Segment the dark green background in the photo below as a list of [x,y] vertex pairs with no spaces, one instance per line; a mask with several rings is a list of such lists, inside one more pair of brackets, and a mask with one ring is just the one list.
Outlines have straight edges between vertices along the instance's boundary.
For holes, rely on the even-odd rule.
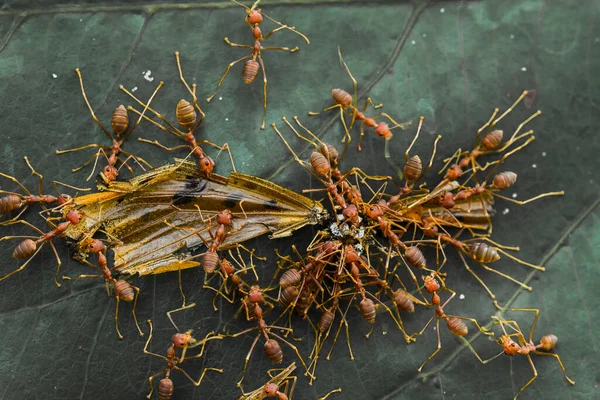
[[[373,2],[307,1],[277,6],[265,1],[263,10],[283,22],[295,25],[312,40],[309,47],[292,33],[279,33],[268,41],[273,45],[301,46],[295,55],[273,52],[264,55],[269,81],[269,123],[297,114],[319,133],[330,126],[332,115],[308,119],[306,112],[329,105],[331,87],[352,88],[337,60],[338,45],[363,89],[397,119],[417,121],[420,114],[426,117],[424,132],[414,151],[425,156],[436,134],[443,135],[437,160],[471,144],[474,132],[489,116],[494,107],[506,108],[523,89],[538,90],[532,109],[521,108],[507,119],[506,132],[539,107],[545,113],[531,124],[538,140],[510,159],[506,166],[520,175],[514,191],[522,199],[541,192],[564,189],[567,195],[519,207],[498,201],[493,237],[501,243],[521,246],[521,258],[538,263],[546,262],[547,272],[530,276],[534,292],[519,294],[514,306],[539,308],[542,312],[535,340],[549,331],[561,338],[558,350],[576,387],[568,385],[554,359],[535,359],[540,376],[521,398],[590,398],[599,396],[597,295],[599,231],[597,159],[600,148],[596,130],[600,100],[600,30],[597,1]],[[81,98],[74,68],[81,67],[89,96],[101,120],[108,124],[113,109],[120,103],[131,104],[117,88],[121,83],[146,99],[159,79],[167,81],[155,105],[173,120],[176,100],[187,95],[176,74],[173,51],[181,51],[186,77],[196,80],[201,98],[210,95],[227,63],[245,54],[224,44],[223,37],[249,44],[252,38],[243,22],[244,9],[227,2],[182,5],[150,1],[108,2],[32,1],[5,1],[0,15],[1,171],[19,177],[30,189],[36,186],[22,159],[25,154],[46,177],[46,192],[52,179],[83,186],[86,173],[70,174],[70,169],[87,159],[86,153],[57,157],[53,150],[107,140],[92,121]],[[147,392],[146,377],[164,365],[142,353],[144,340],[137,337],[127,304],[122,309],[121,327],[127,338],[119,342],[114,331],[114,300],[107,298],[101,281],[65,283],[59,290],[53,284],[54,261],[49,246],[24,272],[0,283],[0,398],[142,398]],[[341,385],[344,399],[482,398],[509,399],[532,375],[525,359],[502,357],[482,367],[468,351],[456,352],[461,343],[444,331],[442,352],[425,368],[426,377],[415,370],[435,347],[435,333],[431,330],[415,344],[407,347],[389,319],[381,313],[371,340],[362,337],[369,327],[355,311],[350,319],[355,362],[350,361],[344,343],[339,342],[331,362],[321,362],[316,383],[310,388],[301,376],[295,398],[313,398]],[[293,162],[272,130],[260,131],[262,88],[260,82],[244,86],[238,68],[232,71],[213,103],[205,106],[207,118],[198,136],[231,145],[239,171],[269,178],[296,191],[311,186],[309,175]],[[225,368],[225,375],[210,374],[198,389],[176,374],[176,398],[232,398],[239,395],[234,386],[253,335],[211,345],[208,357],[185,368],[195,377],[204,366]],[[142,290],[138,312],[141,322],[152,317],[158,332],[150,348],[164,352],[174,331],[163,314],[180,304],[176,274],[134,280]],[[179,324],[200,334],[226,327],[234,332],[251,326],[233,319],[234,307],[224,304],[216,314],[209,305],[212,295],[199,289],[203,275],[197,270],[184,273],[186,292],[201,306],[177,316]],[[486,294],[453,258],[447,268],[450,274],[448,285],[467,297],[449,304],[448,311],[488,321],[494,310]],[[351,148],[344,167],[358,166],[373,174],[395,173],[382,156],[383,143],[368,134],[362,154]],[[250,244],[272,260],[274,245],[282,249],[311,238],[309,229],[274,244],[264,237]],[[248,388],[260,386],[272,364],[257,348],[247,376]],[[172,155],[132,140],[125,147],[156,165],[169,161]],[[480,273],[502,301],[517,293],[516,286],[504,279]],[[406,133],[397,132],[392,142],[394,160],[400,163],[415,126]],[[68,250],[57,241],[66,274],[75,275],[89,270],[68,258]],[[18,265],[9,257],[16,242],[0,242],[3,274]],[[528,278],[528,268],[500,260],[497,267],[520,279]],[[405,321],[411,331],[419,330],[431,313],[423,309]],[[313,345],[305,322],[296,328],[303,354]],[[178,143],[145,124],[134,135]],[[475,345],[484,357],[494,355],[500,348],[479,338]],[[325,136],[336,143],[342,135],[336,124]],[[27,230],[4,226],[2,235],[23,234]],[[148,68],[156,79],[151,84],[142,78]],[[517,319],[526,327],[530,317],[516,314]],[[292,353],[284,349],[285,363],[293,361]],[[226,164],[220,163],[217,170],[226,173]],[[267,278],[273,262],[264,267]],[[304,144],[291,141],[300,150]]]

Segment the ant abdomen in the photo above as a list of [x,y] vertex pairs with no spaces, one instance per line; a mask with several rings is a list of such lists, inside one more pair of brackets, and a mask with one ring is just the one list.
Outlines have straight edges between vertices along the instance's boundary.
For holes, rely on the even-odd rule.
[[420,249],[416,246],[411,246],[406,249],[405,253],[405,257],[408,263],[414,267],[420,269],[426,267],[426,261],[424,256]]
[[115,110],[112,116],[111,122],[111,126],[114,132],[118,135],[122,134],[128,127],[129,123],[129,119],[127,111],[124,105],[119,105]]
[[422,172],[422,161],[418,155],[414,155],[407,161],[404,167],[404,175],[407,181],[413,181],[419,178]]
[[280,294],[278,301],[281,306],[286,307],[290,305],[298,295],[299,293],[299,289],[294,286],[288,286],[283,289]]
[[299,283],[301,278],[301,273],[296,269],[290,269],[286,271],[282,274],[282,275],[279,282],[281,287],[284,288],[291,286],[293,286]]
[[318,322],[318,327],[319,331],[323,332],[329,329],[333,322],[334,318],[334,314],[332,311],[328,310],[324,310],[321,315]]
[[352,96],[347,92],[341,89],[337,88],[332,90],[332,97],[335,102],[345,108],[352,104]]
[[490,132],[483,137],[481,141],[481,145],[487,150],[494,149],[499,146],[502,141],[503,135],[503,131],[501,130],[495,130],[491,132]]
[[193,106],[185,99],[181,99],[178,103],[176,107],[176,116],[179,123],[181,125],[187,129],[191,129],[196,123],[196,119],[197,115],[195,110]]
[[134,300],[135,294],[133,289],[131,285],[127,282],[123,280],[116,280],[114,283],[114,289],[119,299],[127,302],[131,302]]
[[36,250],[37,246],[34,240],[26,239],[19,243],[16,247],[13,252],[12,257],[18,259],[22,259],[30,257]]
[[22,203],[22,201],[20,197],[16,195],[12,194],[11,195],[5,196],[1,198],[0,199],[0,212],[5,213],[11,212],[17,210],[21,207]]
[[281,347],[277,341],[273,339],[270,339],[265,342],[264,349],[266,354],[270,360],[277,364],[282,363],[283,359],[283,353]]
[[550,351],[554,349],[558,341],[558,337],[552,334],[549,334],[544,336],[540,339],[540,344],[536,347],[539,349],[545,351]]
[[159,400],[169,400],[171,399],[174,392],[174,385],[172,380],[168,378],[164,378],[159,381],[158,388],[158,396]]
[[410,294],[400,288],[399,290],[394,293],[394,301],[397,307],[402,311],[412,313],[415,309],[414,305],[413,298]]
[[256,78],[258,73],[259,68],[259,64],[257,61],[253,60],[248,60],[244,65],[242,72],[242,78],[245,83],[248,84],[252,83]]
[[468,332],[468,328],[464,322],[460,319],[458,318],[452,317],[447,319],[447,322],[448,328],[454,335],[461,336],[465,336]]
[[311,154],[310,159],[310,163],[314,170],[319,174],[325,176],[331,171],[331,165],[327,159],[324,155],[316,151]]
[[219,257],[217,253],[215,252],[206,252],[201,256],[202,263],[204,270],[208,273],[213,273],[216,269],[219,261]]
[[505,171],[498,174],[494,177],[493,182],[494,187],[501,190],[506,189],[512,186],[517,180],[517,174],[513,172],[509,171]]
[[484,243],[473,243],[469,249],[469,256],[476,261],[484,263],[489,263],[494,262],[500,259],[497,249]]
[[371,299],[365,298],[363,299],[362,299],[359,306],[361,314],[366,321],[372,324],[375,322],[376,314],[376,308],[374,303]]

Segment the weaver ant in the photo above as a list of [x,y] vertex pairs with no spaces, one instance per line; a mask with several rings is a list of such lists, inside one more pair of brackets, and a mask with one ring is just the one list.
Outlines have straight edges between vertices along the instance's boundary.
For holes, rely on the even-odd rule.
[[[300,36],[310,45],[310,41],[306,36],[295,30],[295,27],[284,25],[265,14],[260,10],[256,8],[260,0],[257,0],[250,8],[235,0],[230,0],[245,8],[246,13],[245,22],[253,33],[254,39],[254,43],[252,46],[233,43],[225,36],[224,41],[230,46],[240,48],[251,49],[252,53],[230,63],[226,69],[218,83],[217,88],[213,94],[206,99],[208,103],[213,99],[222,83],[232,67],[236,64],[244,60],[249,59],[244,65],[242,72],[242,78],[245,84],[250,84],[255,80],[258,74],[259,68],[262,70],[263,78],[263,107],[264,109],[261,129],[265,129],[267,102],[267,80],[264,63],[260,53],[263,51],[273,50],[288,51],[291,53],[297,52],[298,47],[291,48],[285,47],[266,47],[262,46],[261,41],[268,39],[271,35],[280,30],[285,29],[292,31]],[[263,16],[280,26],[271,31],[267,34],[263,35],[259,25],[263,22]]]
[[[76,148],[64,150],[56,150],[56,154],[62,154],[79,151],[90,148],[100,148],[97,152],[81,166],[72,170],[72,172],[76,172],[84,168],[94,159],[94,166],[86,181],[90,180],[94,173],[101,152],[107,160],[107,164],[101,172],[101,178],[106,182],[111,182],[117,178],[120,168],[124,166],[133,174],[133,170],[127,164],[128,159],[132,159],[145,171],[143,164],[149,168],[153,167],[143,159],[125,151],[121,147],[125,141],[137,127],[140,123],[147,107],[143,111],[135,124],[128,131],[129,121],[129,117],[126,109],[123,105],[119,105],[115,110],[112,116],[111,123],[111,127],[115,135],[111,134],[97,118],[93,109],[90,104],[85,91],[81,71],[77,67],[75,71],[79,79],[82,95],[93,119],[112,143],[110,146],[94,143]],[[161,81],[148,101],[148,106],[164,83]],[[120,160],[119,153],[122,153],[128,157],[124,160]],[[117,170],[116,165],[118,161],[121,161],[121,166]],[[106,155],[109,150],[111,155]]]

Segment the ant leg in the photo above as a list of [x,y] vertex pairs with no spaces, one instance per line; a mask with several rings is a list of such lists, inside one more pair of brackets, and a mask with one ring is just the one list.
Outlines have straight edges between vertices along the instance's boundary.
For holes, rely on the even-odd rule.
[[291,48],[291,49],[287,47],[263,47],[262,46],[261,51],[266,50],[285,51],[290,51],[288,52],[293,53],[299,50],[299,48],[297,47]]
[[536,379],[538,375],[537,371],[529,354],[527,354],[528,361],[531,367],[534,374],[534,376],[522,387],[521,388],[517,394],[516,396],[515,394],[514,400],[516,400],[516,399],[521,392],[527,387]]
[[484,288],[488,293],[492,300],[495,300],[495,296],[493,293],[487,286],[483,281],[468,265],[462,253],[462,252],[459,251],[459,255],[464,265],[468,272],[472,274],[475,278]]
[[[281,26],[281,27],[289,30],[294,33],[295,33],[303,38],[307,44],[311,44],[308,38],[303,34],[295,29],[295,27],[291,26],[284,25],[280,22],[274,19],[266,14],[261,12],[261,15],[265,17],[274,23]],[[255,4],[253,6],[257,4],[261,0],[257,0]]]
[[429,357],[418,369],[417,371],[420,372],[426,363],[432,359],[441,349],[441,342],[439,324],[439,318],[437,318],[436,321],[436,329],[437,337],[438,341],[437,348]]
[[248,59],[252,57],[252,53],[248,55],[243,57],[237,60],[230,63],[227,67],[221,78],[218,83],[217,88],[213,94],[205,100],[208,102],[212,101],[218,90],[222,84],[225,78],[229,72],[232,67],[236,64],[246,59]]
[[137,304],[137,301],[140,293],[140,289],[135,286],[131,286],[136,292],[134,300],[132,307],[132,312],[134,319],[134,321],[139,332],[141,337],[145,336],[144,335],[144,334],[140,327],[138,323],[137,317],[135,312]]
[[225,372],[221,369],[214,368],[210,367],[205,368],[202,373],[198,381],[194,381],[185,370],[181,369],[180,367],[174,366],[174,369],[178,370],[180,372],[197,387],[198,386],[200,385],[207,371],[211,370],[217,372],[222,373]]
[[149,336],[146,342],[145,346],[143,350],[144,354],[150,355],[168,362],[168,360],[165,356],[158,354],[150,352],[147,349],[151,340],[152,340],[153,330],[153,326],[151,320],[147,320],[147,324],[148,323],[150,327],[150,331]]
[[339,388],[337,389],[332,390],[325,395],[326,396],[320,397],[316,400],[325,400],[331,395],[335,393],[341,393],[343,389]]
[[59,256],[56,248],[53,243],[50,241],[48,242],[52,249],[56,258],[57,262],[57,268],[55,274],[54,280],[57,287],[61,287],[61,285],[58,281],[58,274],[59,274],[62,263]]
[[119,295],[115,295],[116,302],[115,321],[115,325],[117,333],[118,333],[119,339],[123,340],[123,336],[120,332],[118,324],[118,316],[119,304],[120,300],[118,296]]
[[148,383],[150,387],[150,391],[146,397],[149,399],[151,399],[153,391],[154,391],[153,383],[152,383],[154,378],[166,372],[168,370],[166,369],[161,370],[161,371],[154,374],[148,378]]
[[557,354],[553,353],[547,353],[538,351],[534,351],[534,353],[541,356],[545,356],[552,357],[556,358],[560,366],[564,373],[566,379],[571,385],[575,385],[575,381],[574,381],[567,376],[565,367],[564,366],[560,358]]
[[266,121],[267,99],[267,80],[265,68],[264,63],[259,53],[258,58],[262,70],[263,76],[263,110],[264,108],[263,115],[263,120],[260,129],[264,130],[265,128]]
[[247,45],[237,44],[232,42],[226,37],[224,38],[225,43],[232,47],[244,48],[253,49],[253,46]]
[[245,362],[241,379],[235,385],[241,389],[242,387],[242,383],[244,379],[249,360],[254,349],[260,337],[260,332],[255,338],[247,355],[246,354]]
[[90,112],[93,119],[99,126],[107,136],[109,139],[114,140],[114,138],[110,132],[106,129],[98,119],[95,114],[87,98],[85,91],[83,82],[82,75],[79,68],[76,68],[75,71],[77,74],[79,79],[82,95],[87,106]]
[[191,89],[183,75],[180,59],[180,55],[179,50],[175,52],[176,59],[176,63],[178,68],[180,79],[190,94],[192,95],[194,106],[201,114],[200,124],[205,117],[205,116],[204,112],[200,108],[197,103],[197,98],[195,92],[196,87],[195,86],[197,84],[192,84],[194,85],[194,90]]
[[469,349],[476,357],[482,364],[486,364],[491,361],[503,355],[505,353],[502,351],[496,355],[488,359],[484,360],[482,359],[476,351],[468,340],[461,336],[458,336],[462,341],[464,345],[468,347]]
[[167,151],[173,151],[181,149],[188,149],[191,147],[187,145],[181,145],[173,147],[168,147],[162,144],[156,140],[152,141],[147,139],[142,138],[138,138],[138,141],[141,142],[152,144],[161,148]]
[[94,144],[90,144],[83,146],[75,148],[68,149],[62,150],[55,150],[55,154],[60,155],[72,152],[74,152],[91,148],[100,147],[109,147],[98,144],[92,143]]
[[544,197],[551,196],[562,196],[564,195],[564,191],[560,191],[556,192],[550,192],[544,193],[529,199],[528,200],[520,201],[500,195],[492,191],[492,195],[494,196],[513,203],[515,204],[522,205],[529,203]]

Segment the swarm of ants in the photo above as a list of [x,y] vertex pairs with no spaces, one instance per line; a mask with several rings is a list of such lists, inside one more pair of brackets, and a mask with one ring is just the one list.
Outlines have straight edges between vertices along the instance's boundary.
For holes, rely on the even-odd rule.
[[[199,341],[188,331],[180,333],[171,316],[196,305],[187,303],[180,283],[183,304],[167,314],[176,330],[165,355],[148,351],[153,334],[153,323],[148,319],[149,333],[143,353],[165,361],[164,369],[148,377],[150,399],[156,390],[159,399],[171,399],[176,388],[170,374],[175,370],[199,387],[207,372],[234,373],[217,367],[206,367],[196,380],[181,367],[203,356],[210,342],[233,339],[253,332],[255,336],[247,352],[238,384],[242,399],[291,398],[297,378],[290,374],[299,366],[310,385],[318,376],[319,359],[329,360],[340,335],[344,335],[350,358],[354,360],[348,322],[351,313],[357,313],[372,327],[364,336],[370,338],[378,318],[386,314],[404,337],[406,344],[414,345],[434,321],[438,345],[418,369],[419,373],[441,350],[440,321],[450,333],[464,339],[470,335],[469,328],[495,339],[503,352],[485,361],[471,346],[474,356],[484,364],[503,354],[526,356],[534,375],[516,394],[514,399],[538,377],[531,355],[555,357],[570,384],[574,384],[555,350],[558,338],[550,333],[533,342],[539,310],[532,308],[505,308],[472,266],[479,265],[483,270],[496,274],[528,291],[533,287],[489,265],[505,257],[530,269],[545,270],[513,255],[519,248],[502,245],[491,239],[494,197],[521,205],[563,192],[544,193],[521,202],[499,194],[517,183],[517,173],[503,168],[507,158],[534,141],[533,130],[523,131],[526,125],[542,113],[536,111],[508,136],[498,127],[505,117],[531,95],[526,90],[505,112],[495,109],[488,121],[477,130],[473,147],[447,158],[435,185],[424,181],[433,164],[440,135],[434,140],[427,164],[410,151],[420,135],[424,120],[420,118],[400,172],[401,182],[389,176],[373,176],[359,168],[344,169],[342,165],[354,131],[359,130],[358,151],[365,134],[374,134],[384,140],[386,157],[390,157],[388,145],[396,128],[408,130],[411,123],[401,123],[385,112],[367,112],[383,107],[367,98],[362,107],[358,105],[357,83],[339,52],[340,62],[353,82],[354,95],[337,87],[331,93],[334,104],[323,111],[336,110],[344,133],[341,146],[323,141],[295,116],[291,122],[284,116],[282,128],[272,123],[273,132],[281,139],[294,158],[322,186],[305,192],[323,193],[327,211],[316,210],[301,223],[318,225],[317,233],[306,249],[292,245],[289,251],[276,251],[277,271],[270,286],[257,274],[256,263],[266,263],[266,257],[240,243],[253,235],[249,233],[232,243],[226,240],[266,214],[279,224],[302,207],[278,214],[266,205],[259,213],[251,210],[242,198],[228,207],[233,185],[223,184],[222,209],[211,211],[197,205],[197,227],[176,225],[174,216],[160,221],[163,237],[183,231],[201,241],[206,249],[198,254],[186,253],[176,260],[186,267],[200,265],[206,275],[202,289],[214,292],[213,307],[217,311],[216,299],[223,299],[238,309],[237,316],[253,326],[238,332],[209,332]],[[52,247],[58,264],[55,277],[57,287],[61,263],[52,240],[57,237],[73,238],[73,231],[80,229],[77,245],[84,253],[82,260],[100,273],[63,279],[101,278],[116,300],[115,327],[119,338],[123,338],[118,322],[119,301],[130,302],[139,335],[144,336],[135,312],[140,291],[118,269],[108,268],[107,247],[123,245],[124,237],[94,238],[90,227],[104,222],[90,219],[92,207],[118,207],[109,203],[113,197],[124,204],[139,195],[139,191],[151,192],[172,180],[181,164],[156,174],[150,164],[121,147],[143,120],[185,141],[185,145],[171,148],[149,139],[139,139],[170,151],[186,149],[188,157],[198,161],[197,176],[211,181],[219,154],[225,150],[234,163],[230,147],[196,139],[195,135],[206,115],[198,103],[195,83],[191,87],[184,78],[178,51],[176,55],[179,76],[192,100],[181,99],[175,107],[178,127],[150,105],[153,99],[163,85],[162,81],[146,103],[121,87],[143,110],[119,105],[113,113],[110,133],[96,116],[86,96],[81,70],[77,69],[82,95],[93,118],[110,140],[110,145],[94,144],[56,152],[61,155],[91,148],[99,149],[77,171],[93,163],[92,177],[98,163],[107,160],[98,177],[103,194],[93,197],[54,196],[42,194],[42,177],[26,159],[33,174],[40,176],[39,195],[31,194],[16,178],[0,172],[1,176],[17,184],[23,193],[2,191],[0,212],[8,215],[1,225],[23,224],[37,233],[32,236],[4,236],[0,240],[20,239],[11,256],[25,262],[0,278],[0,282],[25,268],[46,243]],[[294,52],[299,48],[263,47],[262,43],[278,31],[288,30],[311,42],[294,27],[277,22],[257,8],[258,2],[247,8],[245,22],[253,35],[254,45],[243,45],[224,40],[230,46],[250,49],[252,53],[230,63],[218,83],[217,90],[233,66],[246,60],[241,75],[246,84],[254,81],[261,70],[263,77],[263,130],[266,126],[267,80],[261,51],[274,50]],[[456,297],[446,252],[454,248],[466,271],[480,284],[500,312],[487,324],[462,314],[450,302]],[[272,364],[283,364],[285,346],[297,360],[287,368],[269,370],[269,380],[254,391],[246,392],[242,382],[258,343]],[[302,354],[294,343],[294,330],[298,320],[306,321],[315,333],[311,354]],[[47,233],[21,218],[33,204],[43,205],[41,214],[52,227]],[[503,318],[506,311],[535,313],[527,338],[516,321]],[[415,311],[431,313],[431,318],[421,329],[413,331],[405,323]],[[314,148],[306,161],[290,145],[292,135]],[[133,164],[147,173],[148,179],[119,180],[122,167],[134,174]],[[265,17],[278,26],[264,35],[260,26]],[[214,160],[200,147],[206,144],[219,151]],[[166,205],[172,213],[182,211],[179,199]],[[139,245],[150,251],[159,243],[149,239]],[[343,390],[338,387],[323,395],[322,400]],[[130,128],[129,111],[139,117]],[[200,346],[202,351],[191,356],[186,353]],[[425,251],[434,251],[435,259],[426,258]],[[259,187],[255,195],[264,194]]]

